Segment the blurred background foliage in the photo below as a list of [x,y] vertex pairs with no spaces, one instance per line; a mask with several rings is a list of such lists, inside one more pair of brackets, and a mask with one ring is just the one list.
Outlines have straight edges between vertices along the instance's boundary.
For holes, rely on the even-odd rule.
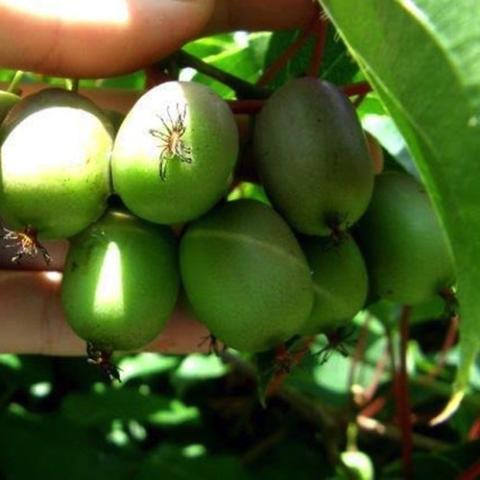
[[[325,338],[319,336],[276,394],[268,400],[267,409],[258,401],[256,373],[251,358],[229,351],[222,360],[214,355],[169,356],[147,353],[117,357],[123,381],[110,386],[84,358],[56,358],[0,354],[0,478],[5,480],[42,479],[181,479],[278,480],[287,479],[391,479],[402,478],[400,456],[402,437],[395,420],[392,355],[397,357],[399,306],[381,302],[358,314],[353,334],[344,340],[350,356],[334,351],[325,352]],[[480,448],[480,370],[478,363],[471,376],[471,390],[457,414],[448,422],[432,429],[427,421],[443,407],[450,394],[458,357],[457,347],[442,349],[451,325],[441,302],[414,308],[407,359],[411,407],[414,415],[415,478],[453,479],[478,459]],[[185,45],[184,51],[254,84],[266,69],[297,37],[300,32],[254,33],[235,32],[201,39]],[[374,93],[369,93],[357,108],[365,130],[375,136],[384,151],[386,168],[417,173],[402,136]],[[365,80],[331,27],[328,36],[320,76],[340,86]],[[81,79],[80,88],[119,88],[143,90],[146,74],[142,71],[110,79]],[[274,87],[306,72],[314,43],[308,42],[271,83]],[[234,98],[234,90],[192,68],[184,68],[179,78],[205,83],[227,98]],[[232,198],[251,197],[267,201],[260,186],[243,182],[232,194]],[[64,86],[65,80],[27,73],[22,81]],[[0,69],[0,81],[9,82],[15,72]],[[340,453],[344,463],[335,462]]]

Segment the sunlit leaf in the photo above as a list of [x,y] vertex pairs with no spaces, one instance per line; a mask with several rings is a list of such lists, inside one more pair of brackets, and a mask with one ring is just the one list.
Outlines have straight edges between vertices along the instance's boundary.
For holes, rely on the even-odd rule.
[[62,412],[68,420],[82,426],[91,426],[105,424],[117,419],[126,421],[135,420],[158,425],[174,425],[198,420],[200,412],[194,407],[188,407],[179,401],[162,396],[142,392],[135,389],[124,388],[120,389],[108,389],[103,393],[71,394],[65,397],[62,406]]
[[180,360],[178,357],[161,355],[152,353],[141,353],[125,357],[117,364],[121,373],[122,382],[125,383],[133,379],[146,378],[168,372],[174,368],[179,364]]

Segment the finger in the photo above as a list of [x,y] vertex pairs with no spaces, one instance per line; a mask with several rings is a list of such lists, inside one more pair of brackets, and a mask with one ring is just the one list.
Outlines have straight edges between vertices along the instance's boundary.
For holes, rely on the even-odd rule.
[[[142,91],[138,90],[103,88],[96,88],[80,88],[79,93],[90,99],[98,106],[103,109],[115,110],[127,114],[142,94]],[[21,83],[18,87],[21,92],[21,96],[25,97],[29,95],[40,91],[46,88],[51,88],[52,85],[40,82],[38,83]],[[0,90],[6,90],[8,87],[8,82],[0,82]]]
[[[65,321],[60,299],[61,274],[54,272],[12,272],[0,271],[0,352],[8,353],[57,355],[85,355],[85,342],[78,338]],[[143,350],[172,354],[183,354],[208,350],[208,345],[201,341],[209,335],[207,329],[181,309],[177,308],[168,323],[164,331],[150,344]]]
[[310,22],[318,10],[318,6],[315,0],[217,0],[214,12],[206,30],[214,32],[224,31],[247,30],[267,30],[290,29],[304,26]]
[[0,64],[6,67],[71,77],[104,77],[136,70],[167,56],[179,48],[188,41],[203,34],[234,29],[267,29],[292,28],[305,24],[314,15],[316,3],[311,0],[105,0],[101,2],[94,0],[0,0]]

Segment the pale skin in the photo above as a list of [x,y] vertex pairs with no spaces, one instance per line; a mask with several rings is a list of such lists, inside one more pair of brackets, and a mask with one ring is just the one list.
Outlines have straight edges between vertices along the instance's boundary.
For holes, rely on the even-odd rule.
[[[103,77],[130,72],[149,65],[173,52],[191,39],[217,32],[236,30],[263,30],[286,29],[304,26],[317,14],[313,0],[104,0],[100,3],[93,0],[0,0],[0,66],[66,77]],[[67,248],[67,241],[47,245],[53,260],[49,268],[55,272],[45,272],[41,257],[23,262],[21,266],[11,265],[11,251],[0,249],[0,337],[0,352],[45,354],[50,355],[81,355],[85,353],[85,343],[76,337],[65,322],[59,296],[63,262]],[[167,353],[185,353],[209,349],[207,343],[200,345],[209,332],[181,308],[177,307],[165,331],[145,349]],[[93,95],[98,103],[106,107],[127,111],[135,100],[134,95],[97,91]]]

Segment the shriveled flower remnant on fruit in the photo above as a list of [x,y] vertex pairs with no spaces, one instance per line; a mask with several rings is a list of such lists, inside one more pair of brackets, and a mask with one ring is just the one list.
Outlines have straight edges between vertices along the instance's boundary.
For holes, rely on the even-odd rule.
[[121,380],[119,370],[112,362],[112,352],[110,351],[98,349],[93,343],[87,341],[87,358],[88,362],[97,366],[98,366],[105,375],[110,381],[116,380],[120,382]]
[[3,227],[0,236],[1,239],[11,243],[6,243],[3,248],[15,248],[16,250],[11,260],[14,263],[19,263],[22,258],[27,257],[35,258],[40,250],[46,263],[48,266],[52,260],[47,250],[38,240],[36,231],[28,226],[23,232],[19,232]]

